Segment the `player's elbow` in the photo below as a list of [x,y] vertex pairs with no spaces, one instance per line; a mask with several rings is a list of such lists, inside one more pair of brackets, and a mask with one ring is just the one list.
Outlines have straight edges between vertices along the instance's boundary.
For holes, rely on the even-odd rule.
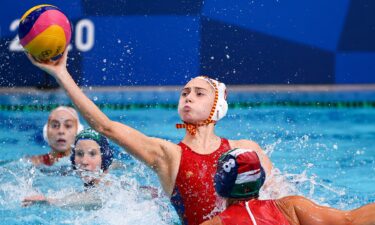
[[114,121],[109,120],[107,121],[106,122],[101,124],[94,127],[93,128],[98,132],[103,135],[107,137],[111,137],[113,132],[114,132],[114,129],[113,129],[115,126]]
[[344,216],[343,220],[345,225],[354,225],[361,224],[363,223],[358,223],[356,222],[354,213],[352,211],[348,211],[344,213],[343,218]]

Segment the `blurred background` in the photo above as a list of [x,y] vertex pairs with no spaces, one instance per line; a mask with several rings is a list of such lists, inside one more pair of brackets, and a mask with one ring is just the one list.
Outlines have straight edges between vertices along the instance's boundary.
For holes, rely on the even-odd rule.
[[217,0],[96,0],[44,1],[30,0],[15,4],[13,0],[2,0],[0,10],[0,68],[1,72],[0,87],[55,85],[54,81],[32,66],[22,52],[22,47],[18,44],[17,31],[19,18],[30,8],[38,4],[48,3],[58,7],[71,19],[73,30],[69,65],[71,74],[80,85],[104,86],[167,85],[180,85],[198,74],[204,74],[230,84],[375,84],[375,0],[305,0],[239,1]]

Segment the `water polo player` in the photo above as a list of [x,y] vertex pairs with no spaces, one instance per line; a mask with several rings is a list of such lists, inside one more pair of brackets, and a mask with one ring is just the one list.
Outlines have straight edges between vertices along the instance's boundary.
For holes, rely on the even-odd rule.
[[[95,131],[89,128],[82,131],[76,136],[74,146],[72,149],[71,161],[73,167],[78,173],[84,182],[85,188],[87,190],[97,187],[102,181],[102,177],[106,174],[113,160],[113,151],[110,147],[107,139]],[[75,193],[67,196],[61,199],[47,198],[42,195],[37,195],[26,197],[23,201],[23,205],[26,206],[36,203],[47,203],[62,206],[101,205],[101,200],[96,192],[88,191],[80,193]]]
[[70,156],[71,151],[71,147],[74,143],[75,137],[79,132],[83,130],[83,126],[81,124],[77,113],[74,108],[70,107],[63,106],[59,106],[50,113],[48,119],[47,123],[43,126],[43,139],[47,142],[51,149],[49,153],[30,157],[31,162],[35,165],[45,165],[50,166],[57,162],[61,158]]
[[265,173],[257,154],[253,151],[245,149],[233,149],[220,157],[215,178],[215,188],[218,194],[226,199],[227,208],[221,213],[210,220],[203,223],[202,225],[237,225],[241,224],[252,225],[331,225],[366,225],[375,224],[375,204],[369,204],[357,209],[349,211],[343,211],[328,207],[320,206],[301,196],[288,196],[280,199],[272,200],[258,200],[259,192],[265,181]]
[[216,168],[216,163],[220,155],[233,148],[248,148],[253,149],[259,154],[267,174],[271,170],[272,164],[259,145],[252,141],[246,140],[228,140],[215,135],[215,123],[225,116],[227,108],[226,97],[226,88],[224,84],[206,77],[198,77],[191,80],[184,86],[181,92],[178,109],[179,114],[184,123],[176,126],[180,128],[186,128],[185,136],[181,142],[177,144],[161,139],[147,136],[137,130],[126,125],[109,119],[81,90],[76,84],[67,70],[67,51],[60,59],[53,61],[38,62],[29,55],[27,56],[33,64],[53,76],[68,95],[92,128],[125,148],[127,152],[138,158],[153,169],[157,174],[164,190],[170,198],[180,217],[182,223],[191,225],[201,223],[208,217],[218,213],[221,201],[215,193],[213,179]]

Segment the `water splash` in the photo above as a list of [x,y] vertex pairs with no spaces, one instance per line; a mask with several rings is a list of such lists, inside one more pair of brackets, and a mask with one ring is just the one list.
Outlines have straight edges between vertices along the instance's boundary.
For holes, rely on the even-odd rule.
[[[78,196],[83,192],[82,182],[72,182],[70,179],[78,177],[71,175],[67,176],[61,176],[61,174],[47,173],[43,173],[40,169],[36,168],[29,163],[20,160],[7,163],[0,168],[0,206],[8,216],[4,219],[9,222],[13,222],[12,214],[17,213],[22,215],[17,218],[17,223],[34,223],[47,224],[57,220],[53,218],[59,218],[58,223],[65,224],[148,224],[151,222],[157,224],[172,224],[178,222],[178,218],[170,204],[168,198],[162,194],[161,188],[157,186],[149,188],[141,188],[146,183],[152,181],[147,177],[151,175],[146,168],[136,166],[129,170],[123,170],[124,168],[106,176],[103,182],[105,184],[96,189],[94,194],[103,203],[98,207],[86,207],[83,205],[71,205],[64,201],[67,197]],[[42,194],[49,198],[60,200],[58,206],[52,205],[34,205],[24,208],[20,204],[25,197]],[[27,214],[32,213],[43,214],[46,214],[42,216],[31,216]],[[139,181],[134,175],[143,176],[143,182]],[[29,212],[25,214],[22,211]]]

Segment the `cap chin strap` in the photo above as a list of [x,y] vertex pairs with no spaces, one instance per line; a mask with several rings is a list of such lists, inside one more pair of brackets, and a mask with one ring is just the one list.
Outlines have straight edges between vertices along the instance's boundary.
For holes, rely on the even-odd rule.
[[198,127],[204,126],[209,124],[212,123],[216,123],[216,121],[211,120],[209,121],[198,124],[193,124],[184,122],[184,124],[176,124],[176,128],[179,129],[185,128],[189,133],[190,135],[194,136],[197,132]]
[[212,120],[212,116],[213,117],[215,113],[216,107],[218,100],[219,93],[218,92],[218,88],[215,82],[213,82],[207,77],[206,77],[202,79],[204,79],[208,81],[213,87],[215,91],[215,96],[214,103],[209,116],[207,119],[200,123],[196,124],[188,123],[184,121],[184,123],[182,124],[176,124],[176,128],[179,129],[185,128],[189,134],[193,136],[196,135],[198,127],[205,126],[211,123],[216,123],[216,121]]

